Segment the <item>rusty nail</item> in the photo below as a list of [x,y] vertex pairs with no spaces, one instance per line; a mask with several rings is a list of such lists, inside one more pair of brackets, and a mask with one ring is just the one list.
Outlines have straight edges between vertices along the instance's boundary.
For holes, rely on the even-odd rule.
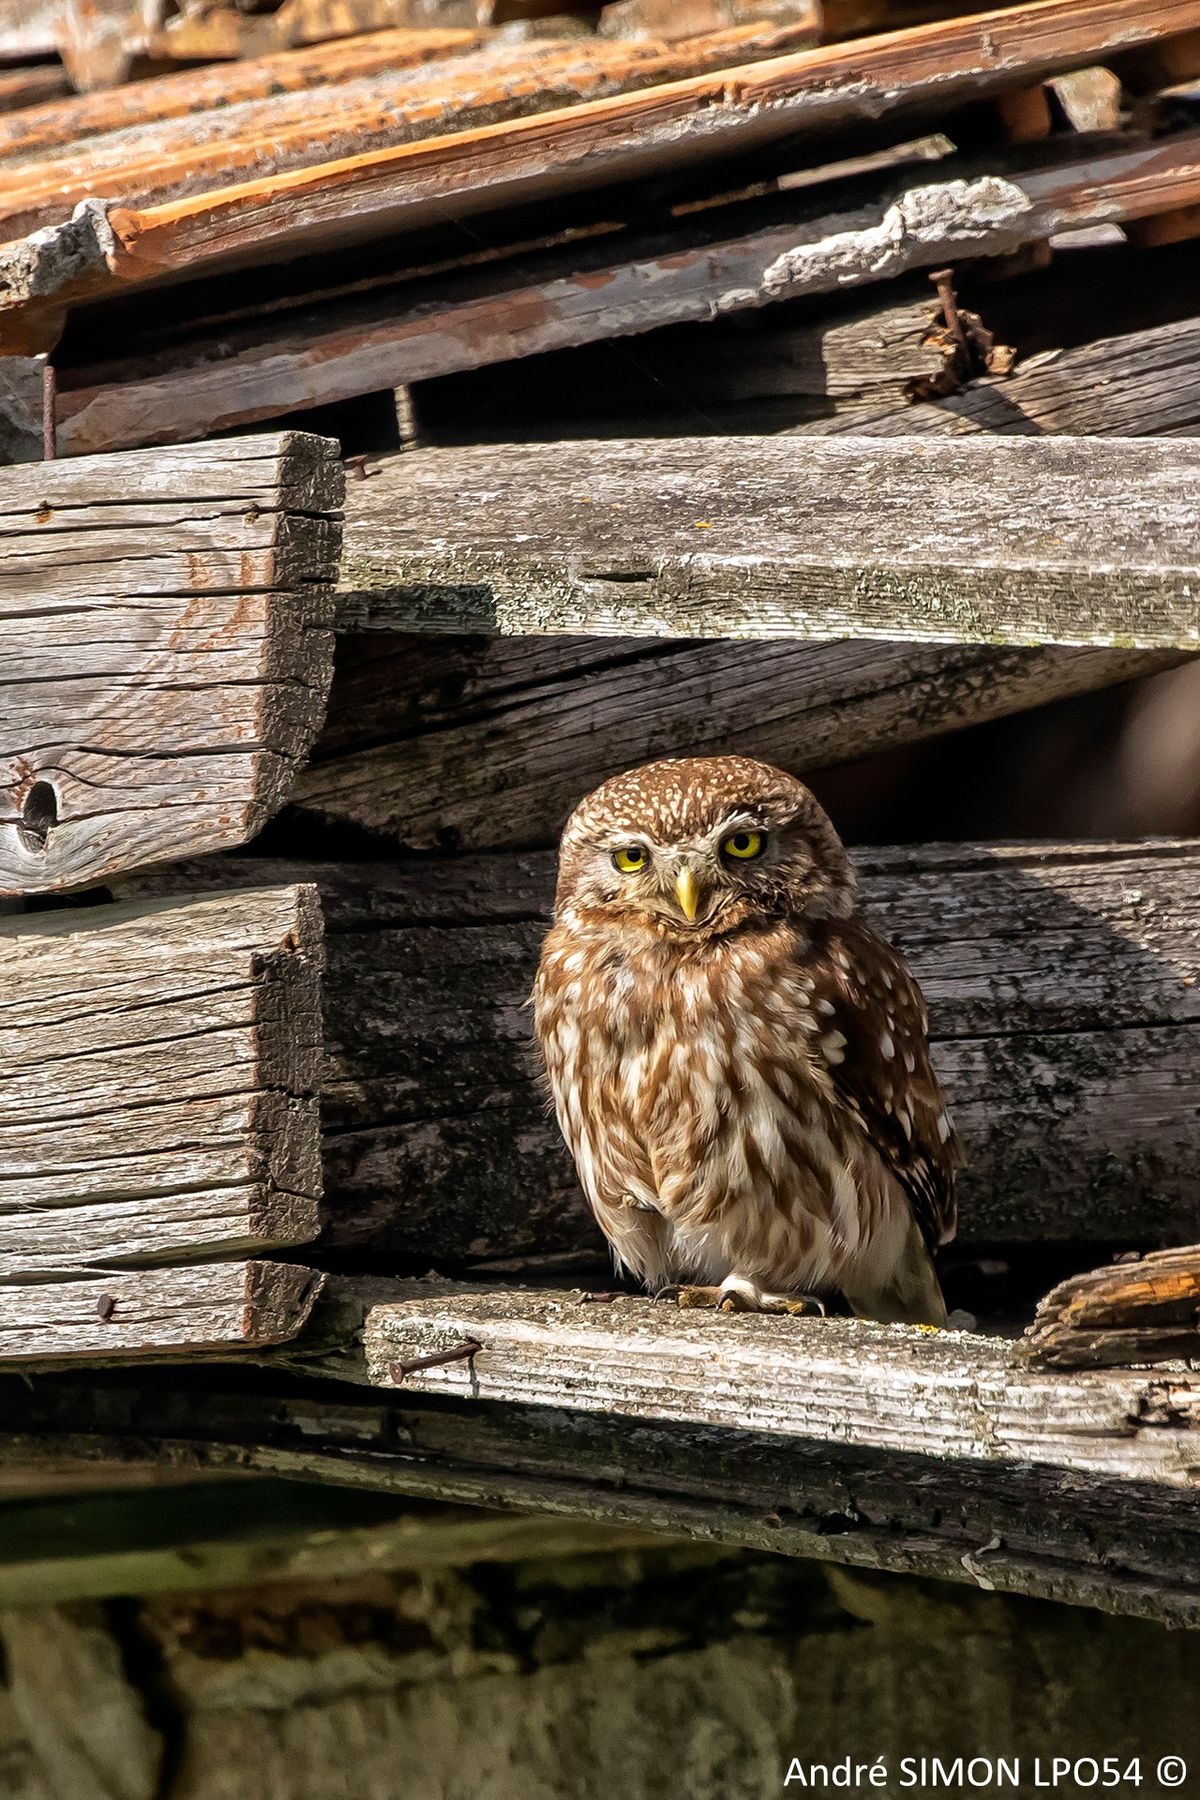
[[344,466],[348,469],[353,470],[357,479],[364,480],[375,471],[367,470],[368,458],[366,454],[356,454],[343,458]]
[[57,456],[57,430],[56,426],[57,394],[56,370],[48,355],[43,363],[42,376],[42,431],[44,460],[54,460]]
[[777,1511],[771,1511],[764,1515],[762,1523],[769,1528],[773,1529],[777,1529],[781,1527],[783,1523],[782,1515]]
[[116,1301],[111,1294],[105,1293],[98,1297],[96,1309],[98,1317],[104,1322],[108,1322],[113,1316],[116,1306]]
[[929,278],[936,287],[941,304],[946,325],[952,332],[960,345],[965,351],[968,347],[966,334],[956,303],[957,298],[953,286],[953,271],[949,267],[931,272]]
[[390,1375],[394,1384],[400,1385],[406,1376],[419,1371],[472,1358],[482,1349],[482,1345],[475,1340],[468,1340],[450,1349],[407,1361],[390,1363]]

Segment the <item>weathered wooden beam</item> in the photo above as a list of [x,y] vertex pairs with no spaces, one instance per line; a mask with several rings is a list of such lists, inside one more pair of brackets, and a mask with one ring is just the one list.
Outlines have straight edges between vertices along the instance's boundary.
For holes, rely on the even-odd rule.
[[[504,262],[499,268],[410,282],[362,298],[329,300],[286,313],[201,331],[151,355],[70,372],[61,400],[61,440],[64,454],[162,440],[238,423],[522,356],[752,309],[804,295],[851,289],[965,257],[1006,254],[1060,230],[1188,203],[1200,195],[1200,138],[1190,137],[1021,170],[1007,153],[986,166],[953,163],[892,178],[886,187],[791,192],[782,198],[679,220],[669,234],[610,234],[606,240]],[[85,217],[47,239],[49,258],[60,238],[73,259],[92,226]],[[30,319],[37,335],[42,300],[32,298]],[[25,329],[13,324],[10,347],[19,349]],[[17,269],[13,294],[29,278]]]
[[0,239],[16,238],[62,221],[76,203],[100,191],[116,193],[124,210],[161,206],[182,198],[312,165],[433,138],[443,132],[466,133],[496,124],[678,81],[792,49],[812,36],[810,31],[749,25],[673,45],[612,42],[591,37],[562,42],[453,44],[453,55],[430,58],[413,52],[348,81],[323,77],[304,89],[266,94],[177,119],[152,120],[56,149],[33,161],[27,155],[7,165],[0,197]]
[[0,115],[16,110],[42,105],[58,99],[69,91],[69,84],[60,65],[55,63],[31,64],[21,67],[16,67],[0,73]]
[[[691,1426],[562,1406],[494,1404],[396,1390],[281,1393],[266,1375],[258,1388],[182,1390],[139,1371],[138,1388],[41,1380],[34,1391],[0,1381],[0,1426],[5,1460],[119,1464],[193,1474],[247,1470],[450,1502],[498,1507],[731,1544],[856,1567],[928,1576],[1192,1626],[1200,1624],[1200,1522],[1187,1487],[1029,1463],[874,1450],[856,1444],[844,1430],[822,1441],[769,1432],[748,1416],[732,1428]],[[1154,1450],[1152,1420],[1162,1412],[1164,1382],[1148,1375],[1124,1388],[1132,1419],[1119,1422],[1113,1389],[1099,1414],[1107,1448],[1126,1443],[1132,1459]],[[1176,1447],[1188,1436],[1182,1418],[1163,1427]],[[860,1373],[858,1408],[868,1404]],[[964,1362],[962,1394],[972,1391]]]
[[[320,990],[321,920],[314,890],[292,886],[184,902],[73,909],[0,920],[0,1058],[6,1075],[0,1101],[0,1355],[36,1353],[43,1308],[45,1353],[61,1354],[84,1325],[86,1352],[187,1343],[187,1332],[214,1330],[239,1338],[235,1299],[246,1283],[241,1265],[223,1264],[224,1273],[100,1274],[305,1243],[316,1234],[321,1189],[317,1089],[321,1049]],[[261,1298],[269,1309],[278,1277],[266,1276]],[[104,1293],[116,1300],[110,1318],[96,1312]],[[287,1275],[284,1293],[293,1314],[298,1304]],[[246,1336],[263,1334],[247,1313]]]
[[32,1285],[0,1287],[0,1364],[55,1364],[67,1361],[90,1362],[182,1355],[192,1357],[261,1348],[287,1341],[298,1333],[309,1314],[323,1278],[309,1269],[283,1263],[231,1261],[160,1270],[119,1270],[86,1280],[36,1280]]
[[324,1581],[376,1571],[423,1570],[650,1546],[662,1540],[646,1532],[607,1528],[587,1522],[429,1504],[381,1494],[293,1482],[245,1479],[152,1489],[0,1503],[0,1607],[25,1606],[183,1590],[247,1587],[284,1581]]
[[593,638],[451,637],[368,633],[341,639],[326,729],[294,792],[295,803],[321,818],[381,831],[412,849],[527,849],[552,844],[577,798],[617,770],[663,755],[740,752],[765,758],[801,773],[1160,670],[1181,658],[1182,652],[936,645],[868,640],[821,643],[774,641],[740,643]]
[[[1186,843],[1116,846],[953,846],[861,851],[856,858],[865,910],[907,955],[929,999],[934,1058],[969,1158],[959,1182],[962,1242],[1109,1242],[1136,1249],[1200,1237],[1200,851]],[[310,877],[320,883],[328,930],[323,1093],[326,1247],[343,1254],[385,1256],[415,1268],[601,1246],[538,1083],[526,1003],[552,898],[552,857],[511,853],[434,862],[304,865],[221,860],[137,877],[139,888]]]
[[979,434],[1010,436],[1075,435],[1138,437],[1200,434],[1200,317],[1035,355],[1007,377],[976,379],[957,391],[918,403],[890,402],[885,412],[869,405],[853,414],[805,421],[792,427],[793,435],[956,436]]
[[343,474],[336,443],[289,432],[271,436],[0,470],[0,893],[42,892],[95,880],[131,864],[243,842],[281,805],[321,722],[332,668],[331,592],[338,561]]
[[[47,315],[71,303],[146,281],[189,278],[198,270],[326,248],[447,217],[638,177],[781,142],[801,131],[826,135],[891,112],[926,113],[1104,59],[1107,50],[1176,36],[1194,23],[1194,0],[1151,0],[1132,20],[1124,0],[1041,0],[991,13],[984,21],[958,20],[891,33],[864,44],[806,50],[481,127],[396,145],[141,208],[102,207],[0,251],[0,308],[6,353],[46,349]],[[1189,203],[1197,174],[1167,176],[1173,152],[1155,146],[1128,177],[1125,205],[1153,211]],[[1028,194],[995,193],[992,203],[1021,242]]]
[[1129,1259],[1073,1277],[1056,1287],[1040,1304],[1023,1346],[1035,1366],[1061,1369],[1200,1360],[1200,1247],[1193,1245]]
[[910,444],[866,439],[795,442],[786,439],[712,438],[420,451],[395,457],[350,491],[340,590],[343,623],[427,630],[668,636],[841,639],[862,636],[968,643],[1200,648],[1200,556],[1193,526],[1200,499],[1200,447],[1183,441]]
[[[373,1384],[468,1401],[497,1401],[728,1430],[745,1429],[820,1443],[848,1439],[861,1449],[1030,1466],[1192,1488],[1200,1424],[1200,1382],[1179,1376],[1161,1394],[1143,1372],[1093,1372],[1067,1377],[1028,1368],[1010,1342],[961,1333],[875,1326],[862,1321],[735,1318],[732,1329],[723,1329],[724,1317],[624,1297],[602,1305],[582,1303],[579,1295],[482,1291],[414,1297],[371,1307],[363,1330],[366,1373]],[[417,1368],[422,1358],[476,1343],[470,1359]]]

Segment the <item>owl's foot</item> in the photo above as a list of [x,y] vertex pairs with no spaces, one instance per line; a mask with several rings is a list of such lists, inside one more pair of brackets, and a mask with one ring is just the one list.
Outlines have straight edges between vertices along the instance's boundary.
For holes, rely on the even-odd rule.
[[652,1298],[654,1303],[674,1303],[682,1308],[718,1308],[723,1291],[718,1287],[683,1284],[672,1284],[656,1291]]
[[799,1294],[777,1294],[764,1291],[745,1277],[729,1276],[718,1286],[673,1285],[659,1290],[654,1296],[655,1302],[674,1302],[682,1308],[711,1308],[726,1312],[761,1312],[799,1317],[826,1316],[826,1306],[818,1296]]

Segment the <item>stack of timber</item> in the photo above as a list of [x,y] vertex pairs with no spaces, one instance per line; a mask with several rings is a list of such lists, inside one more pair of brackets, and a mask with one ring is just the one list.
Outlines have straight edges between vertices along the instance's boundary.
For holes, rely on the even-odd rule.
[[[58,371],[52,444],[62,456],[185,440],[332,407],[417,391],[418,428],[424,386],[529,357],[840,294],[961,262],[1037,260],[1062,234],[1119,229],[1163,243],[1190,235],[1200,200],[1200,133],[1186,95],[1200,49],[1193,0],[1156,0],[1132,18],[1122,0],[1049,0],[945,19],[936,7],[891,8],[878,35],[826,42],[807,4],[672,8],[673,24],[620,0],[592,31],[560,16],[523,26],[410,7],[380,29],[150,79],[11,111],[0,124],[0,458],[41,457],[43,358]],[[1010,373],[1020,342],[990,350],[945,297],[899,318],[889,295],[874,342],[875,400],[908,401]],[[709,398],[680,400],[699,419],[726,394],[735,414],[755,399],[753,371],[743,387],[734,355]],[[805,418],[780,406],[716,429],[780,430]],[[242,20],[280,30],[288,7]],[[176,22],[199,28],[224,19],[217,7]]]
[[[1010,1334],[939,1335],[839,1321],[706,1317],[542,1288],[551,1255],[594,1267],[599,1244],[534,1081],[525,998],[552,891],[552,839],[571,800],[612,768],[668,750],[750,748],[808,770],[1194,660],[1200,455],[1186,441],[966,443],[768,439],[405,452],[344,488],[336,445],[287,433],[14,467],[0,475],[6,712],[4,889],[24,909],[0,922],[0,1364],[4,1461],[30,1478],[93,1466],[208,1479],[240,1471],[555,1516],[581,1529],[663,1532],[1004,1588],[1194,1624],[1200,1615],[1200,1565],[1191,1502],[1198,1395],[1181,1371],[1038,1366]],[[935,1059],[972,1160],[962,1190],[965,1253],[1012,1246],[1078,1271],[1115,1247],[1146,1252],[1200,1238],[1200,953],[1195,844],[917,845],[857,854],[866,909],[909,956],[929,998]],[[362,1508],[361,1554],[402,1555],[384,1516]]]

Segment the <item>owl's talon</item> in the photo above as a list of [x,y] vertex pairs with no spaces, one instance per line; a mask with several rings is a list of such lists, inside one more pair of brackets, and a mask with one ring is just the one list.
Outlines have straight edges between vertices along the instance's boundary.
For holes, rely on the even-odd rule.
[[655,1304],[673,1302],[681,1308],[713,1308],[719,1305],[722,1292],[718,1287],[683,1284],[673,1284],[657,1291],[652,1297]]

